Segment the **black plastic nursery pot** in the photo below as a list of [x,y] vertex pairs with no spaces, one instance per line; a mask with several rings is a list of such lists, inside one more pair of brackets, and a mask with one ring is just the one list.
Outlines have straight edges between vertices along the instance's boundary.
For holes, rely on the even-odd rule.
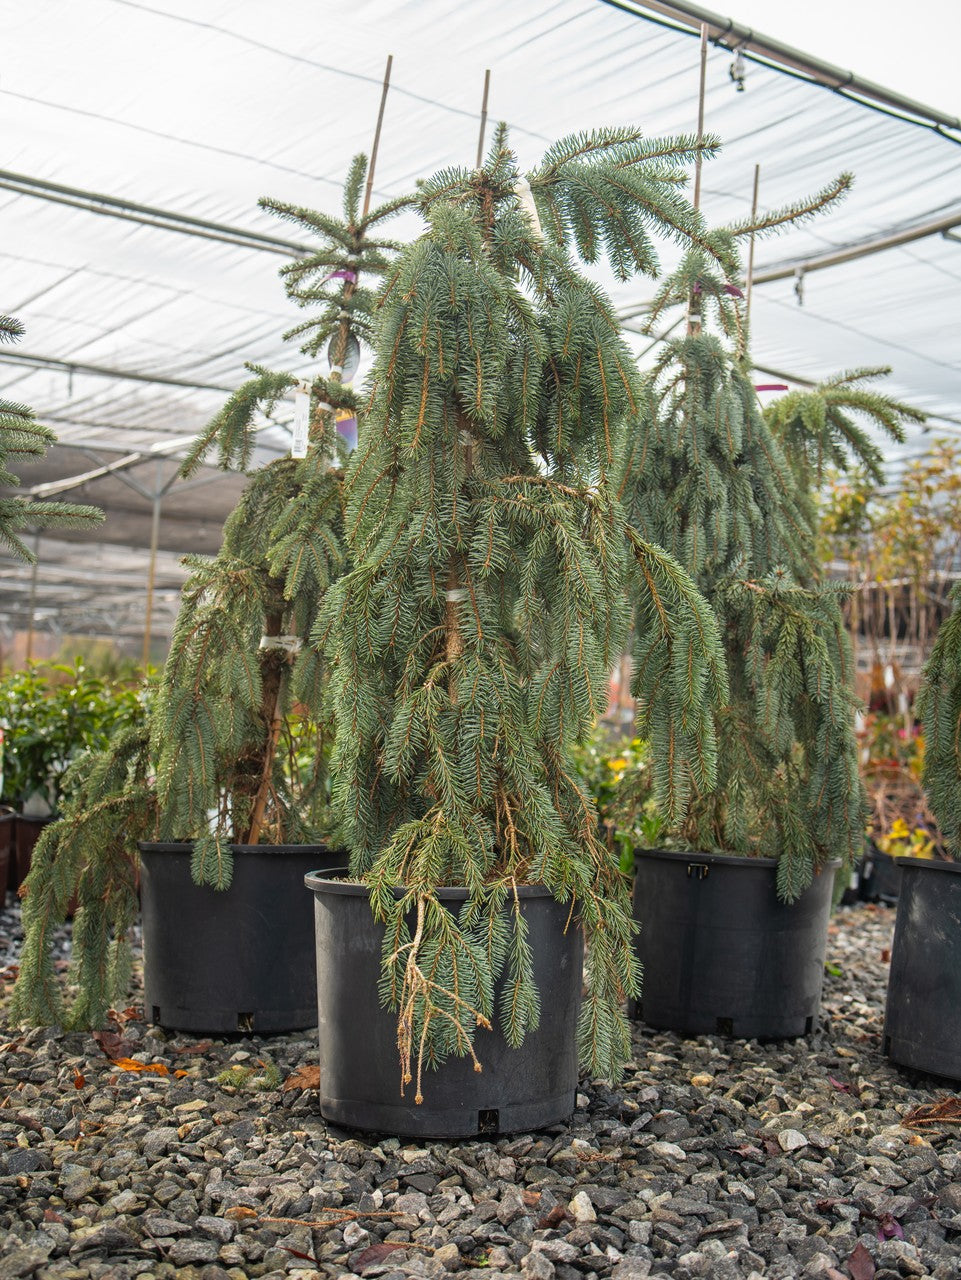
[[902,878],[892,948],[883,1040],[884,1052],[897,1064],[961,1081],[961,862],[899,857]]
[[865,854],[861,863],[858,896],[861,900],[895,905],[899,898],[901,883],[901,868],[905,860],[902,856],[894,857],[871,847]]
[[805,1035],[814,1028],[820,1005],[828,924],[837,862],[828,863],[794,904],[781,903],[776,892],[776,860],[687,852],[636,850],[635,855],[634,915],[641,925],[635,946],[643,971],[641,999],[633,1003],[630,1014],[653,1028],[692,1034],[719,1034],[741,1038],[776,1039]]
[[291,1031],[315,1026],[317,1013],[312,910],[303,888],[304,876],[318,866],[333,866],[343,861],[343,851],[330,851],[323,845],[235,845],[231,887],[222,891],[194,884],[190,872],[192,845],[179,843],[145,843],[140,845],[145,1005],[146,1020],[170,1029],[220,1034]]
[[[476,1073],[469,1058],[452,1057],[437,1069],[425,1069],[422,1087],[424,1101],[416,1105],[412,1083],[401,1097],[396,1013],[381,1006],[378,995],[383,927],[374,922],[366,887],[342,880],[346,870],[308,874],[305,884],[313,891],[317,963],[317,1008],[320,1054],[320,1110],[326,1120],[351,1128],[417,1138],[456,1138],[486,1136],[542,1128],[568,1119],[574,1108],[578,1074],[576,1031],[583,975],[583,936],[570,919],[570,909],[540,886],[519,889],[541,1002],[540,1024],[517,1049],[510,1047],[498,1029],[478,1030],[474,1047],[483,1069]],[[466,898],[466,889],[440,889],[439,897],[455,912]]]
[[12,865],[15,854],[15,827],[16,813],[12,809],[0,808],[0,907],[4,903],[7,891],[12,883]]
[[15,815],[14,830],[14,853],[10,867],[11,887],[15,892],[26,878],[31,870],[33,850],[45,826],[55,820],[55,816],[33,817],[19,813]]

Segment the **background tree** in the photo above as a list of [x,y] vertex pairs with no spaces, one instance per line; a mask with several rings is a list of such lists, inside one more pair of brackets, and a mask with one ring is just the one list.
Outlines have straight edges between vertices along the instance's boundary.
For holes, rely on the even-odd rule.
[[[691,249],[657,295],[651,323],[671,304],[688,307],[687,333],[666,343],[647,379],[637,438],[626,463],[624,486],[630,520],[648,537],[662,544],[687,569],[719,617],[730,679],[730,698],[714,716],[713,735],[667,722],[661,709],[663,674],[677,661],[645,601],[636,612],[636,686],[643,734],[650,735],[656,755],[673,751],[680,766],[673,791],[662,795],[674,837],[689,847],[778,857],[778,891],[787,901],[796,898],[825,860],[859,853],[863,839],[863,800],[857,765],[853,671],[839,603],[840,586],[820,580],[812,493],[825,458],[847,460],[852,454],[877,467],[879,450],[845,412],[855,408],[895,436],[909,410],[883,397],[864,394],[844,378],[790,398],[779,408],[763,414],[752,383],[745,313],[737,279],[736,237],[752,229],[747,225],[716,234],[725,270],[717,269],[697,246]],[[850,184],[846,175],[806,204],[772,214],[757,225],[765,231],[831,204]],[[704,784],[716,762],[716,790]],[[700,744],[706,735],[712,751],[706,757]]]
[[63,819],[47,829],[38,844],[24,902],[26,940],[13,1004],[16,1017],[42,1022],[61,1021],[63,1009],[50,954],[51,933],[75,893],[80,906],[74,921],[74,965],[80,993],[69,1015],[73,1025],[95,1025],[127,984],[128,932],[136,914],[134,871],[139,840],[192,842],[194,881],[225,890],[232,880],[231,844],[314,842],[331,829],[326,765],[330,734],[325,659],[309,638],[323,595],[345,566],[335,410],[359,408],[357,393],[340,378],[345,354],[357,333],[368,334],[373,295],[359,282],[384,274],[395,246],[380,234],[380,225],[404,203],[399,200],[361,215],[360,200],[367,169],[362,155],[353,162],[345,188],[343,219],[283,205],[269,205],[322,238],[317,251],[284,269],[290,290],[313,314],[292,333],[306,333],[308,355],[331,343],[331,374],[315,376],[300,392],[310,398],[310,432],[304,457],[285,457],[252,468],[257,433],[279,400],[299,384],[295,375],[250,367],[255,376],[235,392],[192,447],[180,473],[190,475],[213,449],[222,468],[249,471],[249,481],[224,528],[223,544],[215,557],[192,556],[166,664],[143,721],[73,769]]

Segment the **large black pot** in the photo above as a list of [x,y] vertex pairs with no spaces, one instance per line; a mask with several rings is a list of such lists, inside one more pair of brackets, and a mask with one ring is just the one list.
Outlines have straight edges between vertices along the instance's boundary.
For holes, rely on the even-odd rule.
[[45,827],[54,820],[54,815],[40,817],[28,816],[18,813],[15,818],[14,827],[14,856],[11,861],[10,873],[11,879],[11,887],[15,892],[30,873],[34,848]]
[[[573,1111],[578,1077],[576,1035],[583,971],[582,931],[569,922],[569,907],[557,902],[542,886],[519,889],[541,1004],[540,1024],[517,1049],[510,1047],[498,1029],[477,1031],[475,1049],[484,1069],[476,1073],[469,1058],[450,1057],[438,1070],[424,1070],[423,1103],[415,1104],[413,1085],[401,1097],[396,1014],[379,1003],[383,926],[374,923],[366,887],[329,878],[347,874],[343,871],[305,877],[314,895],[317,959],[321,1114],[328,1120],[352,1128],[418,1138],[456,1138],[494,1135],[544,1127],[567,1120]],[[440,899],[454,911],[466,898],[466,889],[440,889]]]
[[631,1014],[651,1027],[691,1034],[720,1034],[744,1038],[783,1038],[804,1035],[813,1030],[819,1009],[836,861],[824,869],[797,901],[787,906],[776,897],[776,860],[684,852],[637,850],[635,854],[634,914],[641,926],[635,946],[643,971],[642,997],[632,1007]]
[[900,857],[901,884],[892,949],[883,1040],[884,1052],[897,1064],[961,1080],[961,863]]
[[319,845],[234,845],[233,880],[224,892],[193,883],[190,872],[192,845],[177,843],[145,843],[140,845],[144,965],[145,1017],[166,1028],[219,1034],[290,1031],[316,1025],[316,990],[311,902],[303,890],[304,875],[318,866],[332,866],[343,861],[344,854]]

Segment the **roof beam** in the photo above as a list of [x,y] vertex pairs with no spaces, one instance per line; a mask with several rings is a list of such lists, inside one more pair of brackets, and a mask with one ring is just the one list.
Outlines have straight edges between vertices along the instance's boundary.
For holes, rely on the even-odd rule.
[[706,24],[711,40],[732,50],[740,48],[765,60],[804,74],[825,87],[854,94],[946,129],[961,131],[961,119],[910,99],[874,82],[803,52],[702,6],[682,0],[603,0],[610,5],[644,19],[647,10],[697,30]]
[[934,220],[856,244],[851,244],[811,258],[791,261],[766,268],[762,266],[753,273],[752,281],[754,285],[785,279],[845,263],[938,234],[945,234],[961,224],[961,211],[956,209],[953,213]]
[[53,358],[35,354],[6,350],[0,353],[0,362],[17,366],[61,372],[69,374],[82,374],[120,380],[127,380],[151,384],[179,387],[192,390],[208,390],[231,395],[236,388],[217,384],[208,384],[190,381],[157,374],[149,374]]
[[95,213],[121,219],[164,230],[221,242],[237,247],[255,251],[265,251],[289,257],[301,257],[313,252],[308,245],[214,221],[203,219],[133,202],[107,195],[31,177],[0,169],[0,188]]

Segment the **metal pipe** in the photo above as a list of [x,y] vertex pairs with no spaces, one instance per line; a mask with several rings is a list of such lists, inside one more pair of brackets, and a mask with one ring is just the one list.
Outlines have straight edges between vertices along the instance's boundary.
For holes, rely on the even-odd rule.
[[944,234],[952,228],[961,225],[961,210],[941,218],[858,244],[848,246],[807,259],[790,261],[782,265],[759,269],[753,276],[753,284],[766,283],[838,265],[940,233]]
[[[700,30],[700,50],[699,73],[697,140],[699,148],[704,141],[704,129],[707,53],[708,29],[703,23]],[[693,197],[693,206],[696,212],[700,207],[700,201],[703,155],[699,149],[696,156],[695,165],[695,175]]]
[[28,664],[32,660],[36,613],[36,600],[39,559],[40,535],[38,531],[34,535],[34,544],[33,549],[34,557],[31,569],[31,575],[28,610],[29,616],[25,653],[25,660]]
[[805,74],[829,88],[848,91],[951,130],[961,130],[961,119],[915,101],[844,69],[817,58],[706,8],[683,0],[667,3],[662,0],[639,0],[635,3],[627,3],[623,0],[603,0],[618,8],[642,18],[646,9],[683,24],[696,27],[707,23],[714,42],[733,50],[738,48]]
[[205,384],[154,374],[147,374],[53,358],[24,352],[4,351],[0,355],[0,363],[64,372],[71,375],[78,373],[115,379],[178,387],[194,390],[207,390],[230,394],[237,388],[214,384]]
[[90,212],[135,222],[155,228],[222,242],[238,247],[295,257],[303,256],[311,252],[309,246],[265,234],[136,203],[115,197],[0,169],[0,187],[21,194],[63,204]]

